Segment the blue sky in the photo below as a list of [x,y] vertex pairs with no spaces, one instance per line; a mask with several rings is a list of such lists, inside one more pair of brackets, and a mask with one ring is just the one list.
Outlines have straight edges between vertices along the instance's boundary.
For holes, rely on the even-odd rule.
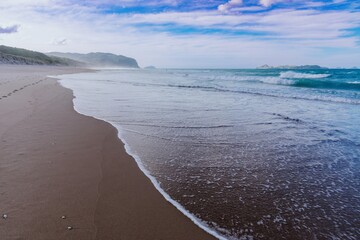
[[196,1],[182,0],[99,0],[86,1],[65,0],[1,0],[0,5],[0,44],[28,48],[45,52],[50,51],[75,52],[105,51],[135,57],[142,66],[151,65],[162,67],[216,67],[237,68],[254,67],[264,64],[276,65],[287,64],[316,64],[333,67],[349,67],[360,65],[360,1],[338,0],[234,0],[227,1],[215,0],[200,0]]

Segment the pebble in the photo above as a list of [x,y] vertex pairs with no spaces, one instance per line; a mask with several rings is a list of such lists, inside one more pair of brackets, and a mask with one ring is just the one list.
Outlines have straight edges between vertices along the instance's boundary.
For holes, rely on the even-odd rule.
[[65,215],[60,218],[65,219],[66,219],[66,216]]
[[8,215],[7,214],[3,214],[2,217],[3,219],[7,219],[8,217]]
[[70,226],[66,228],[69,230],[73,230],[73,227]]

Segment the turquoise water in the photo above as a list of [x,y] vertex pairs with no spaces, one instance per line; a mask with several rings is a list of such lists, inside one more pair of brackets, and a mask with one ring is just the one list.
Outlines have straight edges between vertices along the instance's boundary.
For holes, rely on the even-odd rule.
[[225,238],[246,239],[358,239],[360,235],[360,221],[358,217],[360,212],[360,70],[194,70],[168,69],[164,70],[103,70],[99,72],[63,76],[61,83],[66,87],[73,89],[76,97],[74,101],[75,107],[79,112],[111,122],[120,132],[120,136],[126,143],[128,151],[136,157],[144,171],[154,180],[154,184],[172,199],[177,206],[205,228],[214,230]]

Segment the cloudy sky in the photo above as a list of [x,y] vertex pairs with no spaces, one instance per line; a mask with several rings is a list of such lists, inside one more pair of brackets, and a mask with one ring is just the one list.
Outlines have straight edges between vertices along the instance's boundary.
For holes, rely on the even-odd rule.
[[228,68],[239,68],[254,67],[265,64],[273,65],[290,64],[317,64],[332,67],[345,67],[360,66],[360,1],[356,0],[196,0],[95,0],[88,1],[65,0],[0,0],[0,44],[31,49],[44,52],[53,51],[86,53],[94,51],[111,52],[136,58],[141,66],[154,65],[159,67]]

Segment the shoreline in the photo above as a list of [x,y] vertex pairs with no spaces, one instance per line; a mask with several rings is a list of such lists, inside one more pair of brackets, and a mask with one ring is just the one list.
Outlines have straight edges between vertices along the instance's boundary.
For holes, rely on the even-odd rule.
[[[99,118],[89,115],[84,114],[86,113],[81,113],[80,111],[75,109],[75,104],[73,109],[78,113],[82,115],[86,116],[108,123],[116,130],[118,138],[123,144],[126,152],[136,163],[138,167],[143,173],[151,182],[157,191],[170,203],[179,211],[185,216],[190,219],[193,223],[203,230],[217,239],[222,240],[228,239],[218,233],[214,230],[209,227],[198,218],[186,210],[182,205],[177,202],[167,193],[162,189],[160,185],[157,181],[155,177],[152,176],[142,163],[140,158],[136,154],[132,152],[129,144],[125,140],[122,136],[121,130],[116,127],[116,124],[101,118]],[[65,88],[67,87],[62,86]]]
[[[0,132],[1,142],[0,193],[2,200],[0,204],[0,213],[9,215],[7,220],[0,219],[0,234],[7,239],[25,238],[36,239],[188,239],[190,234],[192,239],[214,239],[168,202],[164,198],[139,168],[136,161],[127,154],[115,128],[109,123],[77,113],[73,107],[73,92],[61,86],[57,80],[45,76],[51,76],[83,71],[79,69],[31,66],[0,66],[2,78],[0,82],[2,88],[1,96],[4,90],[12,94],[0,100]],[[67,224],[73,227],[72,231],[67,230]],[[60,219],[64,215],[67,219]]]
[[[142,162],[140,157],[132,151],[130,145],[126,141],[124,137],[122,137],[122,133],[121,126],[115,123],[102,118],[86,114],[86,113],[76,108],[76,104],[73,100],[73,106],[75,111],[80,114],[89,117],[102,121],[111,125],[115,130],[117,134],[118,138],[124,146],[125,151],[136,163],[138,167],[142,172],[151,182],[154,187],[165,199],[165,200],[171,204],[179,211],[185,216],[190,219],[193,223],[203,230],[217,239],[222,240],[228,239],[211,228],[204,222],[188,211],[180,204],[176,201],[167,193],[162,189],[159,182],[150,173],[145,167]],[[63,85],[61,82],[62,80],[61,75],[57,76],[50,76],[53,78],[57,79],[60,85],[65,88],[73,92],[74,99],[77,99],[72,89]],[[103,69],[96,69],[96,71],[100,71]]]

